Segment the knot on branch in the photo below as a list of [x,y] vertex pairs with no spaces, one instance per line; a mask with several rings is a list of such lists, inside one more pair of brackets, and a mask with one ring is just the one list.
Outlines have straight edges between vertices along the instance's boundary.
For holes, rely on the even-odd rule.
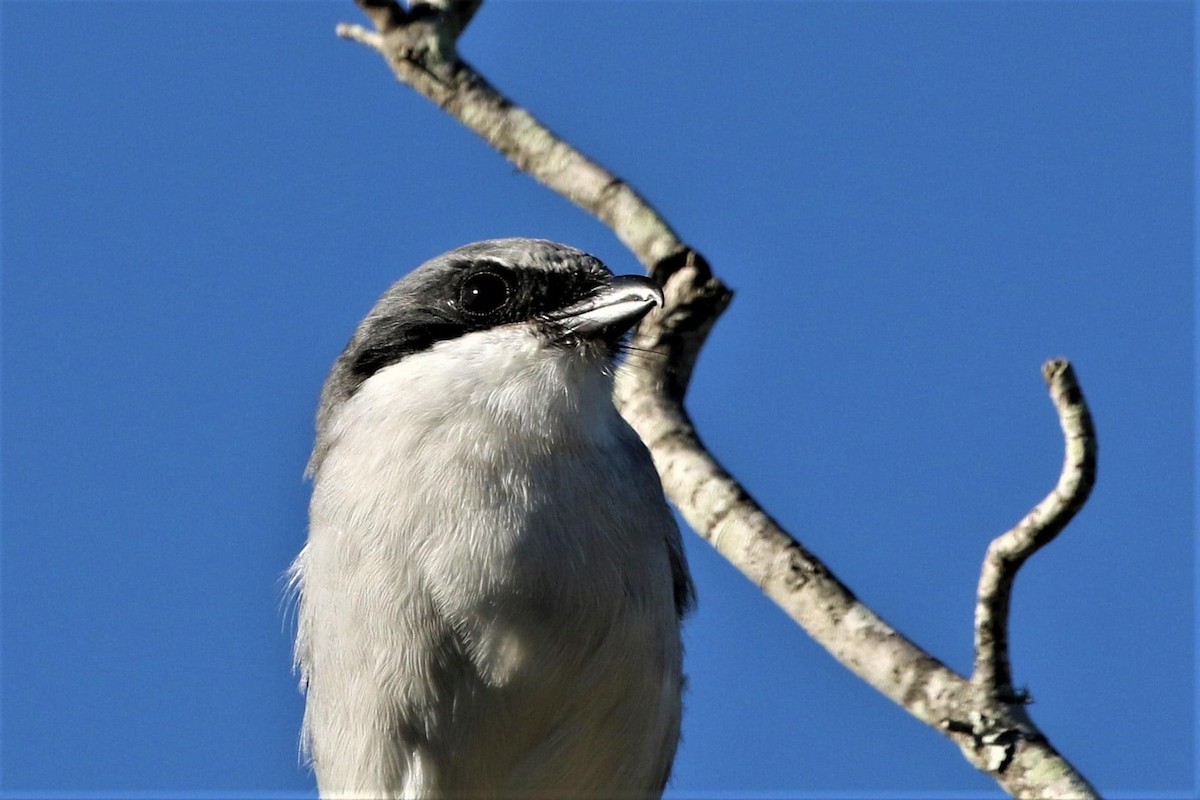
[[713,274],[710,264],[698,251],[686,246],[664,257],[652,266],[651,275],[661,284],[665,286],[673,275],[685,268],[695,272],[698,280],[707,280],[712,278]]
[[668,397],[677,402],[682,401],[688,387],[696,359],[712,327],[731,301],[734,294],[714,274],[705,258],[692,248],[682,247],[653,264],[649,273],[663,286],[666,301],[664,307],[648,316],[638,328],[634,343],[661,355],[672,368],[664,372],[661,385]]
[[688,313],[680,325],[687,325],[686,320],[702,315],[708,315],[712,323],[727,308],[734,294],[713,272],[709,263],[701,253],[685,246],[661,259],[651,267],[650,274],[662,286],[667,294],[667,313],[671,314],[674,306],[685,307]]
[[971,707],[964,719],[948,719],[942,721],[942,726],[948,733],[960,735],[958,743],[965,756],[980,768],[994,774],[1003,774],[1015,757],[1022,743],[1044,742],[1046,738],[1029,723],[1021,705],[994,709],[984,705]]
[[[795,592],[814,579],[829,578],[829,570],[798,542],[793,541],[787,545],[781,559],[783,567],[781,577],[783,584],[789,592]],[[829,611],[831,620],[835,625],[841,622],[841,607],[830,607]]]

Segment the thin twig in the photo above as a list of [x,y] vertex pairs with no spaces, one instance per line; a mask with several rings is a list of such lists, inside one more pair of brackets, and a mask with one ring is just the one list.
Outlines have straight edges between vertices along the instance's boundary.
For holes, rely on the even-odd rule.
[[1027,559],[1055,538],[1072,519],[1088,498],[1096,478],[1098,444],[1087,405],[1070,363],[1064,359],[1054,359],[1043,365],[1043,374],[1060,421],[1065,443],[1065,454],[1059,480],[1051,492],[1012,528],[992,541],[987,550],[979,580],[975,613],[975,662],[972,682],[994,697],[1020,700],[1013,688],[1007,634],[1011,595],[1017,572]]
[[383,36],[377,32],[356,24],[342,23],[335,27],[335,34],[341,38],[360,43],[382,53],[383,49]]

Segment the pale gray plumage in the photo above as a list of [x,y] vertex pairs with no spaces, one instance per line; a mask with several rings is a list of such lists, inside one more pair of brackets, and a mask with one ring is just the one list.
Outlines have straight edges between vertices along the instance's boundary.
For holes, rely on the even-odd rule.
[[291,569],[299,601],[296,657],[307,693],[305,737],[323,797],[652,797],[662,793],[679,737],[682,679],[679,622],[691,602],[691,587],[679,537],[648,453],[610,401],[612,370],[619,337],[661,299],[661,292],[645,278],[614,278],[598,260],[570,247],[539,240],[509,239],[471,244],[430,261],[394,285],[367,315],[333,368],[323,390],[310,469],[314,480],[308,541]]

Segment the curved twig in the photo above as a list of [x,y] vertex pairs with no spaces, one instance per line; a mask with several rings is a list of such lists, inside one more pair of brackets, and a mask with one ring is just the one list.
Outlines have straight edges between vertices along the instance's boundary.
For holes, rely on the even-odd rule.
[[383,56],[397,78],[453,116],[523,171],[602,220],[664,286],[666,304],[640,324],[633,344],[666,355],[641,369],[621,371],[614,396],[619,409],[649,447],[667,493],[692,527],[848,668],[913,715],[957,743],[970,763],[991,775],[1013,797],[1095,798],[1094,790],[1034,726],[1021,705],[982,691],[892,628],[857,598],[827,567],[784,530],[706,450],[681,403],[697,356],[712,326],[733,295],[715,276],[702,256],[681,240],[656,210],[628,184],[576,150],[493,87],[455,53],[454,43],[467,21],[453,9],[464,0],[438,0],[432,13],[405,12],[391,0],[357,0],[376,23],[378,32],[341,24],[338,34],[371,47]]
[[1054,359],[1043,365],[1043,374],[1059,418],[1065,441],[1065,455],[1060,477],[1054,489],[1015,526],[992,541],[987,550],[979,580],[975,613],[975,662],[972,682],[995,697],[1023,700],[1014,690],[1009,660],[1007,631],[1011,594],[1017,572],[1026,560],[1056,537],[1084,504],[1095,482],[1098,445],[1090,414],[1071,365],[1064,359]]

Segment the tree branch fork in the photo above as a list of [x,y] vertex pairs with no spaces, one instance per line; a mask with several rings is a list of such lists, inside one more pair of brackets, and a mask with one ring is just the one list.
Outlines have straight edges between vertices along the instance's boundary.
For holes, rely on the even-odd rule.
[[482,0],[428,0],[403,7],[392,0],[356,0],[375,28],[340,24],[336,34],[379,52],[399,80],[441,107],[527,174],[603,221],[663,286],[667,303],[644,320],[634,334],[633,346],[663,355],[634,370],[620,370],[613,400],[650,449],[668,495],[692,527],[844,665],[918,719],[955,741],[968,761],[986,773],[1015,798],[1097,798],[1091,785],[1052,745],[1027,714],[1028,696],[1013,689],[1007,631],[1014,579],[1020,566],[1061,532],[1086,501],[1096,478],[1097,442],[1091,418],[1073,368],[1064,358],[1047,361],[1042,371],[1065,438],[1064,462],[1056,487],[1022,519],[988,545],[979,578],[975,609],[973,674],[962,677],[902,635],[864,604],[820,561],[773,519],[706,449],[682,404],[699,350],[733,296],[708,265],[631,186],[569,145],[496,89],[457,54],[457,40],[480,7]]

